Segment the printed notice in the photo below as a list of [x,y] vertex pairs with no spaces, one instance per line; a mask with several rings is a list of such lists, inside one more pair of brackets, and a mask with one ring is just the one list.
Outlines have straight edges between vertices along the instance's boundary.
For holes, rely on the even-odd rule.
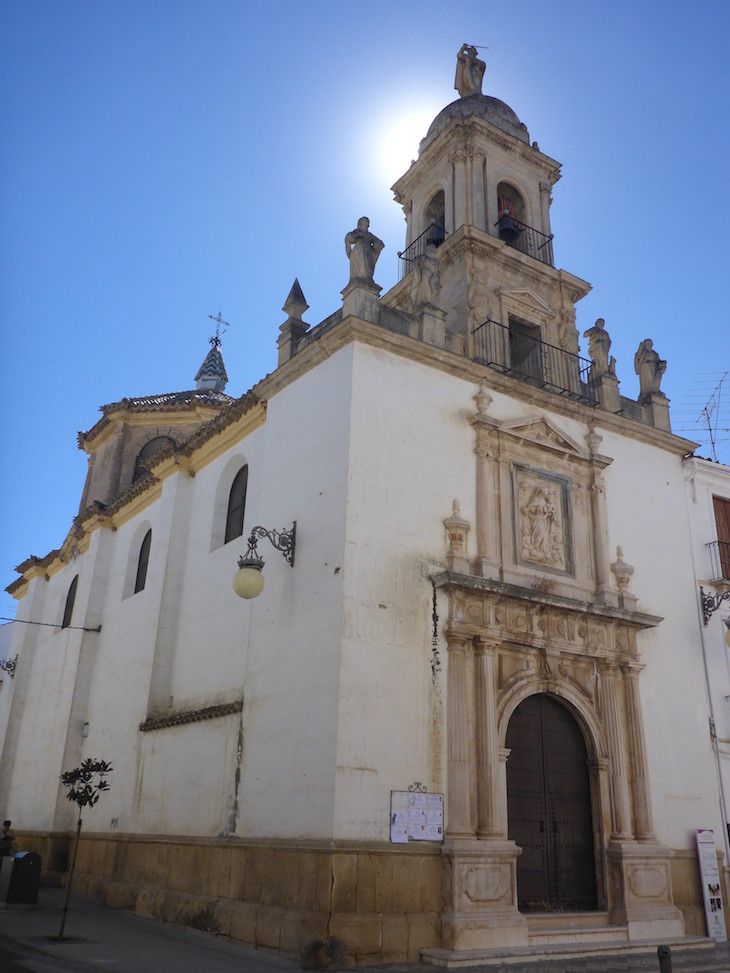
[[422,840],[431,841],[443,841],[444,795],[441,793],[435,793],[400,791],[391,791],[390,836],[392,842],[399,843]]
[[698,829],[697,834],[697,843],[700,872],[702,884],[708,935],[717,942],[726,942],[727,938],[720,887],[720,879],[713,831],[709,829]]

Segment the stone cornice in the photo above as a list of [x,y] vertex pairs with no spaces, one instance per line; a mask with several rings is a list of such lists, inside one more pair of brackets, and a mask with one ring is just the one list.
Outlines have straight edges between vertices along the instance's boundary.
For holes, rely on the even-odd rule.
[[638,630],[657,627],[664,619],[660,616],[569,598],[473,575],[466,575],[445,571],[431,579],[436,588],[453,589],[460,589],[464,591],[480,593],[494,601],[498,599],[506,601],[510,600],[533,607],[537,605],[571,613],[577,616],[587,616],[615,621]]
[[560,179],[560,163],[518,138],[502,131],[483,119],[474,117],[468,119],[455,118],[447,126],[419,155],[418,160],[391,187],[397,201],[402,204],[410,197],[422,177],[421,169],[434,167],[446,155],[453,156],[457,149],[465,150],[470,157],[482,147],[479,143],[487,143],[518,156],[521,160],[538,169],[551,187]]
[[489,389],[531,403],[537,410],[559,414],[586,424],[590,419],[600,428],[683,456],[695,449],[695,443],[630,418],[583,405],[510,377],[459,354],[386,329],[353,317],[347,317],[299,352],[290,360],[255,386],[254,391],[262,398],[268,399],[302,375],[353,341],[358,341],[371,347],[379,348],[478,385],[483,381]]

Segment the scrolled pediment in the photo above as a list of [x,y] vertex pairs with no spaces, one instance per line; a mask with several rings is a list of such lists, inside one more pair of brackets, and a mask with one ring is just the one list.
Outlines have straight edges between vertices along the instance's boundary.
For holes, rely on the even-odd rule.
[[548,417],[543,415],[525,419],[523,418],[502,423],[501,431],[514,437],[528,442],[542,448],[556,450],[584,459],[590,459],[588,452],[581,448],[579,444]]
[[536,315],[553,317],[558,313],[551,305],[534,291],[528,288],[518,288],[512,289],[500,288],[496,291],[499,297],[517,309],[521,309],[529,316]]

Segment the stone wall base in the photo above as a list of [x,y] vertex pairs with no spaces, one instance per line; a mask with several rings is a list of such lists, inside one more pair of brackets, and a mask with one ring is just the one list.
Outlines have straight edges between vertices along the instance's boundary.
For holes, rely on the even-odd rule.
[[[105,904],[157,920],[184,925],[222,935],[233,940],[324,965],[418,962],[421,950],[444,947],[441,924],[443,863],[440,846],[277,841],[96,834],[82,834],[74,879],[74,891],[99,898]],[[682,912],[687,935],[704,936],[706,931],[696,853],[677,850],[670,859],[674,906]],[[61,885],[66,879],[72,842],[71,833],[18,832],[20,848],[41,854],[44,884]],[[470,917],[465,928],[449,927],[447,913],[445,936],[463,949],[475,934],[481,907]],[[505,902],[508,929],[487,931],[487,939],[523,935],[509,904]]]

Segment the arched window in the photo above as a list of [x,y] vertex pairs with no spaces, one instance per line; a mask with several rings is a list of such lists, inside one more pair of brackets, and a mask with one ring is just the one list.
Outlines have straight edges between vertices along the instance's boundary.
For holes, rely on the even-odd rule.
[[224,544],[241,536],[243,532],[248,473],[248,466],[244,465],[239,471],[234,480],[230,491],[227,512]]
[[170,444],[176,445],[175,441],[171,438],[166,436],[159,436],[152,439],[145,444],[140,451],[136,459],[133,480],[135,482],[146,472],[145,461],[162,448]]
[[70,626],[73,611],[77,588],[78,579],[78,575],[76,575],[70,584],[66,600],[62,623],[62,628],[66,628]]
[[445,196],[443,190],[439,190],[431,199],[426,210],[426,221],[428,233],[427,239],[432,242],[438,247],[443,243],[445,235]]
[[134,594],[143,590],[145,586],[149,559],[152,533],[150,528],[145,535],[140,548],[134,590]]

